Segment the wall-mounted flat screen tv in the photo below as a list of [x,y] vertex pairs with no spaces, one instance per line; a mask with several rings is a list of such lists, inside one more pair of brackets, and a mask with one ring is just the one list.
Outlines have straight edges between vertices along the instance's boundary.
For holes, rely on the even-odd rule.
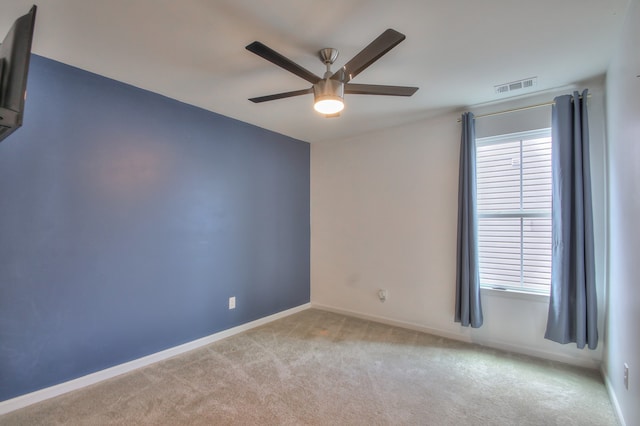
[[28,72],[30,59],[36,12],[37,7],[34,5],[28,13],[16,20],[0,46],[0,142],[22,125]]

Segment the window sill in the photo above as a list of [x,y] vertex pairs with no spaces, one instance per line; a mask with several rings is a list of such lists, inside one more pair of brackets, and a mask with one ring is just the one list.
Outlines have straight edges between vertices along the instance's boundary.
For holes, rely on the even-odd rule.
[[550,302],[549,301],[549,295],[533,293],[518,291],[514,290],[498,289],[487,287],[481,287],[481,295],[493,296],[531,301],[533,302],[546,303]]

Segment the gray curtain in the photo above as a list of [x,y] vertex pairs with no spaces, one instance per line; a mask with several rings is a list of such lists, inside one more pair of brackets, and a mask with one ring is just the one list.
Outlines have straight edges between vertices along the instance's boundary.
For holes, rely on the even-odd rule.
[[458,208],[457,258],[455,322],[460,322],[462,326],[480,327],[483,322],[483,318],[480,295],[479,265],[477,232],[476,193],[476,157],[475,134],[475,122],[474,115],[469,112],[462,115],[462,131],[460,153]]
[[587,89],[580,96],[578,92],[556,98],[552,111],[552,272],[549,312],[545,338],[560,343],[575,342],[578,348],[583,348],[586,344],[591,349],[596,349],[598,340],[597,325],[597,309],[595,280],[593,226],[589,150],[589,138],[587,108]]

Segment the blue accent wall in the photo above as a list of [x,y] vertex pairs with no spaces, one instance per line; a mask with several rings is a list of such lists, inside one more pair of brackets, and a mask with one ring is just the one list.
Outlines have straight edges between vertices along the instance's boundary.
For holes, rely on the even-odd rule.
[[[310,302],[309,249],[310,230],[309,167],[309,144],[35,55],[32,56],[24,125],[0,144],[0,400],[5,400],[148,355],[247,322]],[[237,296],[237,309],[228,310],[228,297]]]

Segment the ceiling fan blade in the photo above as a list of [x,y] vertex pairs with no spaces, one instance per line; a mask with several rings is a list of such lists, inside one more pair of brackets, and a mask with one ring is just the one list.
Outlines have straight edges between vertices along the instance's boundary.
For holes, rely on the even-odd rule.
[[345,94],[381,95],[396,96],[412,96],[418,89],[418,87],[398,86],[381,85],[359,84],[350,83],[345,85],[344,90]]
[[308,88],[310,89],[305,89],[301,90],[286,92],[275,94],[260,97],[250,98],[249,100],[255,103],[259,103],[269,101],[286,98],[302,95],[306,94],[313,93],[313,88]]
[[298,76],[313,84],[317,83],[321,78],[297,64],[258,41],[254,41],[254,42],[246,46],[246,49]]
[[387,29],[341,68],[330,78],[344,82],[348,82],[390,50],[405,39],[405,35],[398,32],[392,29]]

